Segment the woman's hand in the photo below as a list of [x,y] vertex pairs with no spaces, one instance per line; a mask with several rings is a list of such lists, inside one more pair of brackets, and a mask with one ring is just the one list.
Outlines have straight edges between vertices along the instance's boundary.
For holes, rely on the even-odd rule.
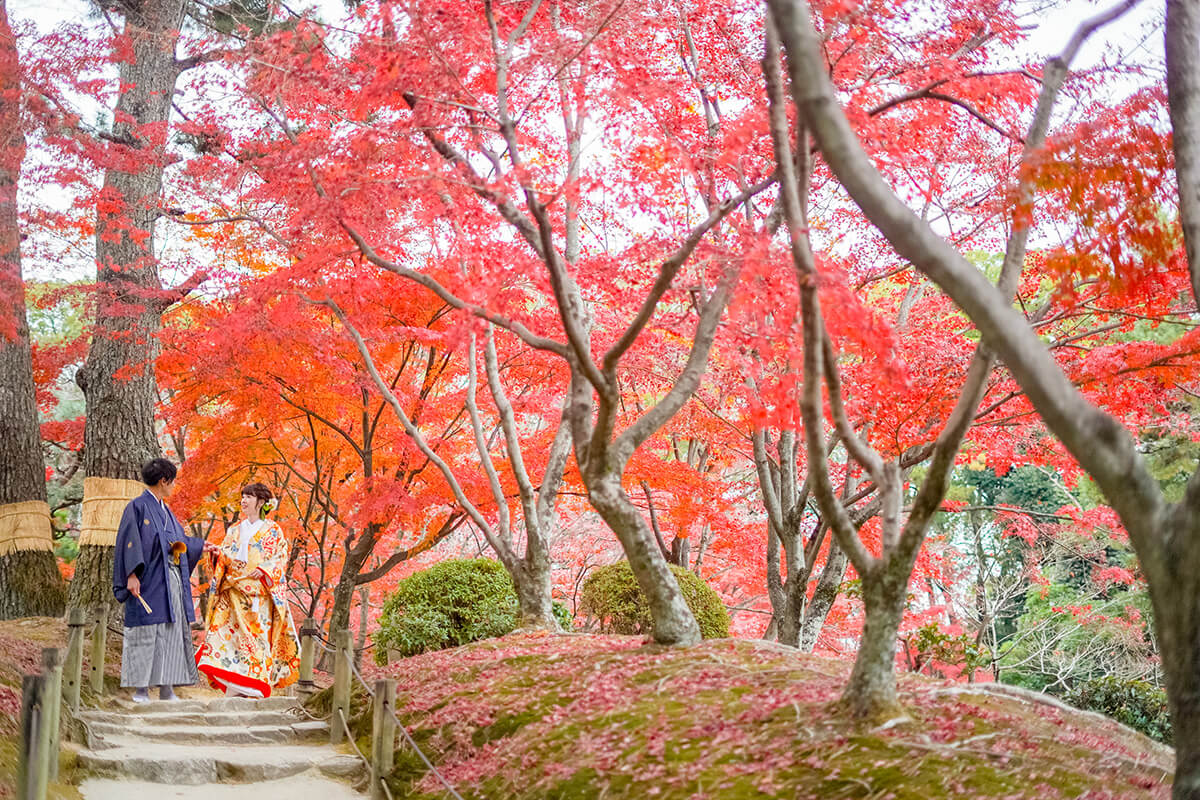
[[220,550],[219,546],[213,543],[206,541],[203,545],[203,552],[211,556],[215,556],[219,554]]

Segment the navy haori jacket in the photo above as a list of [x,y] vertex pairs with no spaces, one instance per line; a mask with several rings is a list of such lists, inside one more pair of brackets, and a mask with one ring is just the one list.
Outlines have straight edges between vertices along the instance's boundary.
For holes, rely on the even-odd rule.
[[[186,535],[179,521],[151,492],[145,491],[126,506],[119,525],[114,552],[113,589],[115,599],[125,604],[124,625],[130,627],[175,622],[167,593],[171,543],[183,541],[188,549],[180,557],[184,612],[188,623],[194,621],[195,615],[189,576],[202,555],[204,539]],[[126,587],[129,575],[137,575],[141,583],[141,596],[152,609],[149,614]]]

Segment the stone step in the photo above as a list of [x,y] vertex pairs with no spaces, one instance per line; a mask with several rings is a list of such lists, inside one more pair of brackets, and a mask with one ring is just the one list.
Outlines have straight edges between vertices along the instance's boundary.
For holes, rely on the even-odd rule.
[[154,798],[164,800],[362,800],[363,796],[346,785],[312,773],[302,773],[291,777],[252,784],[204,784],[191,786],[167,785],[137,781],[90,778],[83,781],[78,788],[83,800],[129,800],[133,798]]
[[363,762],[355,755],[338,753],[326,746],[290,745],[242,745],[236,747],[138,741],[107,749],[78,751],[78,767],[103,777],[132,779],[151,783],[195,786],[208,783],[227,782],[247,783],[285,778],[314,770],[325,776],[336,778],[359,778],[364,771]]
[[221,697],[209,700],[176,700],[172,701],[154,700],[144,703],[135,703],[127,699],[116,700],[116,706],[141,716],[159,713],[174,713],[187,711],[218,712],[251,712],[282,711],[300,706],[299,698],[283,696],[274,696],[269,698],[259,699],[239,697]]
[[194,726],[245,726],[290,725],[309,718],[305,715],[285,710],[275,711],[214,711],[196,710],[164,711],[146,714],[90,710],[80,710],[79,717],[83,722],[138,727],[189,725]]
[[136,724],[131,721],[121,723],[88,721],[89,744],[93,749],[133,745],[140,741],[204,744],[265,744],[294,742],[328,735],[329,728],[326,722],[318,720],[301,721],[294,719],[285,724],[253,725]]

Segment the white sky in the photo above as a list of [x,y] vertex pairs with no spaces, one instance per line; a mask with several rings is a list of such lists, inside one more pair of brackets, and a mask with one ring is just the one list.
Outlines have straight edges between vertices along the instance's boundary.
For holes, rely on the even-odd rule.
[[[1140,5],[1116,23],[1108,26],[1090,39],[1073,65],[1074,70],[1084,70],[1116,59],[1122,53],[1124,63],[1162,64],[1162,47],[1161,22],[1165,4],[1158,0],[1142,0]],[[1064,0],[1047,11],[1045,0],[1019,0],[1023,21],[1029,26],[1030,36],[1027,49],[1015,57],[1041,60],[1062,50],[1071,34],[1081,21],[1111,6],[1116,0]],[[11,23],[15,28],[31,21],[40,32],[48,32],[62,22],[87,20],[91,4],[86,0],[8,0],[7,7]],[[28,258],[25,264],[27,277],[46,279],[54,277],[72,279],[94,275],[94,267],[83,257],[76,263],[39,264]],[[328,20],[342,20],[346,12],[340,0],[318,0],[312,2],[296,1],[295,9],[317,6]],[[66,191],[48,195],[44,189],[37,202],[62,208],[71,201]],[[173,275],[165,274],[164,281],[171,284]],[[98,25],[104,24],[95,16]]]

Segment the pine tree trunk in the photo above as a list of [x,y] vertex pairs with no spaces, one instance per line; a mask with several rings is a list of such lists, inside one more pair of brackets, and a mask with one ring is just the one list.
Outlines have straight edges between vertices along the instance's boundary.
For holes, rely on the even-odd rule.
[[[21,263],[17,194],[21,165],[26,149],[20,118],[20,94],[19,62],[4,0],[0,0],[0,312],[11,316],[0,323],[0,429],[0,505],[47,500],[38,413],[36,405]],[[64,611],[65,585],[50,549],[27,549],[18,541],[14,550],[0,556],[0,619],[33,616],[58,616]],[[51,535],[48,517],[43,533],[48,547]]]
[[[121,6],[126,15],[125,32],[131,42],[133,58],[120,64],[119,78],[121,86],[113,128],[114,147],[127,149],[141,164],[132,171],[108,168],[101,193],[105,201],[97,214],[96,243],[98,281],[96,323],[86,363],[76,376],[87,403],[83,467],[85,475],[136,480],[143,462],[162,455],[155,428],[157,334],[166,304],[153,247],[165,155],[166,127],[177,76],[175,49],[183,19],[185,0],[159,0]],[[82,547],[71,588],[71,604],[92,607],[114,605],[111,590],[112,546],[85,543]]]
[[682,646],[697,644],[701,639],[699,628],[646,522],[616,479],[607,477],[594,480],[587,486],[591,503],[619,539],[640,587],[647,598],[653,622],[653,639],[658,644]]
[[898,633],[906,603],[909,570],[896,568],[888,570],[880,568],[870,574],[861,576],[865,617],[865,621],[857,654],[849,681],[840,701],[854,719],[881,721],[903,713],[898,702],[895,671],[895,658]]

